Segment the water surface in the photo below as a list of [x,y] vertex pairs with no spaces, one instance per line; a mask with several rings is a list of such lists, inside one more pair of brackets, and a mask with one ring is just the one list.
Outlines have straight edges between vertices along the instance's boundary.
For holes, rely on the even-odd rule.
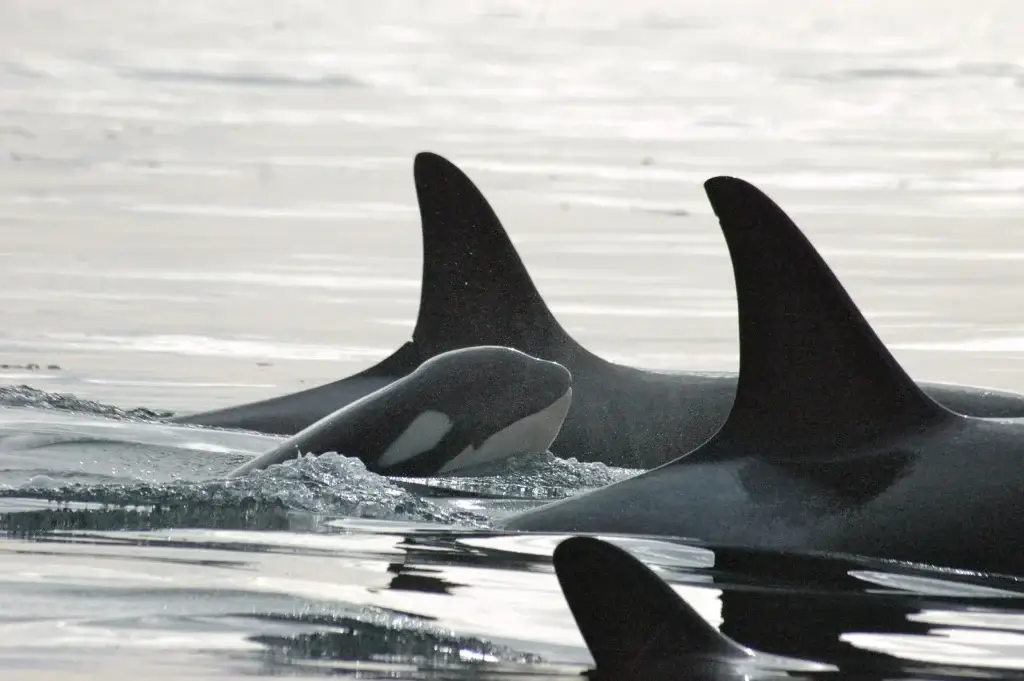
[[[613,481],[632,472],[539,457],[485,478],[429,481],[481,496],[448,500],[369,473],[342,455],[301,461],[228,484],[219,475],[273,441],[256,435],[154,425],[152,417],[266,397],[354,373],[391,353],[410,334],[419,296],[420,236],[411,175],[412,154],[428,148],[464,166],[493,203],[546,299],[570,333],[608,359],[665,369],[735,370],[735,296],[727,253],[699,184],[713,174],[737,174],[765,188],[798,220],[912,376],[1024,390],[1024,320],[1019,303],[1024,232],[1016,228],[1024,211],[1024,71],[1019,48],[1020,5],[990,0],[873,0],[849,5],[739,0],[526,3],[515,0],[173,2],[15,0],[0,7],[0,307],[0,382],[33,385],[0,393],[0,512],[10,539],[0,542],[0,668],[13,678],[223,678],[289,674],[405,678],[572,678],[589,661],[549,571],[555,536],[507,537],[488,529],[495,515]],[[981,674],[980,667],[1021,668],[1019,584],[1008,580],[833,558],[754,555],[733,549],[631,539],[628,546],[656,565],[703,615],[748,646],[893,675]],[[935,672],[931,664],[969,665],[970,670]]]

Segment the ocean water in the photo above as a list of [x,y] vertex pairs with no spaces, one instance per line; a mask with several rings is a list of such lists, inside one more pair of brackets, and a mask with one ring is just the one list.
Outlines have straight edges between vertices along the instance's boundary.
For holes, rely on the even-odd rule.
[[[0,5],[0,308],[0,382],[0,407],[0,678],[223,678],[265,675],[353,675],[362,678],[571,678],[590,662],[549,568],[555,536],[505,536],[489,528],[496,515],[620,479],[633,472],[537,456],[485,477],[427,481],[477,495],[452,497],[375,476],[341,455],[301,460],[228,484],[218,476],[270,442],[260,435],[156,425],[159,414],[227,405],[290,391],[353,373],[388,355],[411,331],[419,295],[420,237],[410,166],[417,150],[437,151],[466,169],[490,199],[559,320],[586,346],[607,358],[654,368],[735,370],[735,297],[726,250],[700,186],[707,177],[729,173],[756,182],[797,219],[912,376],[1024,390],[1024,272],[1024,64],[1018,43],[1024,8],[1008,1],[878,0],[844,4],[726,0],[531,3],[515,0],[172,2],[11,0]],[[910,677],[1024,668],[1019,583],[838,557],[772,556],[672,542],[619,538],[663,573],[703,615],[742,642],[770,652]]]

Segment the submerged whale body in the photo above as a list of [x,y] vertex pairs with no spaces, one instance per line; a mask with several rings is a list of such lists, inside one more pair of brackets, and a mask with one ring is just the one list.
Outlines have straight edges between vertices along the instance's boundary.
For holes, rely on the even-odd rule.
[[818,253],[787,215],[762,192],[742,180],[719,176],[704,185],[729,247],[738,292],[740,367],[736,401],[723,426],[708,443],[663,466],[606,487],[513,516],[502,523],[509,529],[563,532],[615,532],[686,537],[726,546],[846,553],[1016,575],[1024,574],[1024,502],[1024,423],[1013,420],[986,420],[959,415],[938,404],[913,382],[886,349]]
[[[649,468],[666,462],[708,440],[723,423],[734,401],[736,374],[668,373],[645,370],[606,361],[585,349],[564,330],[541,297],[497,216],[473,182],[455,166],[436,154],[420,153],[415,158],[414,175],[421,216],[424,251],[420,305],[412,340],[378,364],[348,378],[303,391],[248,404],[173,418],[175,422],[292,435],[325,415],[412,371],[427,358],[448,350],[477,345],[502,345],[562,364],[573,373],[575,391],[572,408],[551,450],[558,456],[634,468]],[[923,384],[928,393],[958,413],[994,417],[1024,416],[1024,395],[942,384]],[[754,259],[748,266],[758,268],[763,264]]]
[[516,454],[545,452],[557,435],[572,401],[571,374],[558,363],[541,360],[511,348],[482,346],[451,351],[430,358],[411,373],[339,409],[292,436],[272,450],[240,466],[228,475],[235,477],[306,454],[338,453],[360,458],[370,472],[403,476],[426,476],[448,474],[479,465],[501,461]]
[[561,542],[554,551],[553,564],[562,591],[588,649],[595,661],[595,669],[587,675],[592,679],[606,679],[618,681],[676,679],[709,680],[778,678],[788,671],[835,671],[831,666],[754,652],[735,642],[711,626],[664,581],[641,562],[619,547],[593,537],[572,537]]

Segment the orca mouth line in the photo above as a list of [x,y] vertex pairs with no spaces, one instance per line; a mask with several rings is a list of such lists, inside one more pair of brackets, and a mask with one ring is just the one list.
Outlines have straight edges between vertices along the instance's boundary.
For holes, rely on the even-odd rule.
[[439,475],[461,472],[497,463],[514,456],[529,454],[540,454],[547,451],[558,434],[571,405],[573,392],[570,386],[562,396],[546,407],[523,418],[513,421],[490,436],[480,443],[469,444],[464,450],[440,467],[438,471]]

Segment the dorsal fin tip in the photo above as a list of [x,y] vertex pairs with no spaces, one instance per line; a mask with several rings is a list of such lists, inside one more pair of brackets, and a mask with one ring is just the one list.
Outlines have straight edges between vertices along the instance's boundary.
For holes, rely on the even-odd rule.
[[502,224],[487,200],[468,176],[454,164],[438,154],[425,151],[417,154],[414,161],[414,176],[422,223],[423,245],[423,271],[420,307],[413,336],[415,342],[427,355],[467,345],[507,345],[542,357],[553,346],[573,342],[557,322],[539,293]]
[[592,537],[577,536],[562,541],[554,551],[553,562],[563,594],[598,669],[640,668],[647,662],[691,655],[713,655],[727,657],[747,657],[749,652],[710,625],[665,582],[644,564],[624,550],[608,542]]
[[736,177],[720,176],[706,180],[704,187],[727,243],[733,266],[739,314],[740,368],[735,405],[719,435],[757,436],[759,443],[791,449],[816,449],[825,454],[837,451],[830,444],[849,448],[889,433],[926,426],[951,416],[950,412],[925,395],[891,355],[810,241],[775,202],[753,185]]
[[427,151],[420,151],[415,154],[414,161],[414,172],[422,164],[437,162],[450,163],[443,157],[433,152]]

